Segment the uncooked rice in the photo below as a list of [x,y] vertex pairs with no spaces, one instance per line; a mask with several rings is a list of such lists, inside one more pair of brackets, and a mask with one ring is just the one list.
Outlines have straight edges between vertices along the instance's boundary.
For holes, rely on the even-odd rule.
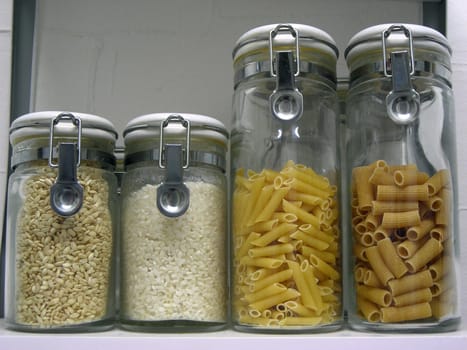
[[78,213],[68,218],[57,215],[50,206],[50,188],[55,180],[56,174],[49,168],[40,168],[39,173],[26,179],[22,187],[24,202],[18,216],[16,238],[17,253],[16,258],[16,323],[25,325],[41,327],[50,327],[70,325],[98,321],[107,314],[109,281],[111,274],[111,260],[113,239],[111,215],[108,206],[109,187],[100,170],[81,166],[78,172],[78,179],[84,190],[83,206]]
[[177,218],[169,218],[161,214],[156,205],[156,196],[157,186],[148,184],[128,196],[123,202],[122,262],[123,278],[121,290],[122,296],[122,314],[125,319],[147,321],[180,320],[215,322],[226,322],[226,263],[225,259],[226,225],[225,191],[213,184],[201,182],[186,182],[190,192],[190,206],[185,214]]

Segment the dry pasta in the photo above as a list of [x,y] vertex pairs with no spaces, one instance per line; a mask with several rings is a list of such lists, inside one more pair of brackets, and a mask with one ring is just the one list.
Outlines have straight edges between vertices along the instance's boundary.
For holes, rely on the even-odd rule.
[[352,174],[352,216],[353,254],[355,259],[354,280],[357,295],[356,302],[361,317],[370,322],[394,323],[444,317],[449,312],[454,312],[457,307],[452,277],[447,277],[452,268],[451,241],[452,190],[450,186],[450,173],[446,168],[430,175],[417,169],[416,164],[404,165],[388,165],[382,160],[369,165],[354,168]]
[[313,327],[337,322],[341,314],[341,296],[340,251],[336,189],[327,178],[319,175],[310,168],[289,161],[280,171],[265,169],[258,173],[241,170],[236,172],[235,189],[233,195],[233,263],[234,267],[233,312],[238,323],[262,327]]

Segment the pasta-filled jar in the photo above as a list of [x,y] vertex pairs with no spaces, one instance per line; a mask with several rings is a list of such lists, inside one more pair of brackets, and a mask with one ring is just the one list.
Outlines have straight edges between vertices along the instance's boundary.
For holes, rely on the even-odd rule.
[[6,301],[6,325],[10,328],[23,331],[66,332],[104,330],[113,327],[115,312],[114,255],[116,223],[116,196],[117,182],[114,172],[115,161],[114,150],[117,133],[112,123],[101,117],[89,114],[45,111],[23,115],[12,122],[10,130],[10,140],[12,148],[11,165],[13,171],[9,179],[7,214]]
[[232,315],[234,328],[241,331],[292,332],[328,331],[338,329],[342,321],[341,268],[339,221],[337,143],[338,103],[336,91],[336,62],[338,54],[334,40],[324,31],[310,26],[295,24],[273,24],[252,29],[240,37],[233,52],[235,79],[233,130],[231,134],[232,194]]
[[226,326],[228,293],[226,264],[227,256],[227,184],[225,173],[228,134],[223,124],[214,118],[202,115],[157,113],[138,117],[129,122],[124,132],[125,150],[125,171],[122,184],[122,195],[120,321],[122,325],[127,330],[176,332],[180,331],[208,331],[221,329]]
[[347,141],[346,150],[351,216],[349,224],[353,242],[350,265],[353,271],[353,282],[350,286],[349,324],[356,330],[434,332],[455,330],[459,323],[457,272],[457,237],[458,233],[455,137],[453,94],[451,88],[451,49],[445,37],[433,29],[413,24],[386,24],[368,28],[353,36],[346,50],[346,58],[351,78],[346,111]]

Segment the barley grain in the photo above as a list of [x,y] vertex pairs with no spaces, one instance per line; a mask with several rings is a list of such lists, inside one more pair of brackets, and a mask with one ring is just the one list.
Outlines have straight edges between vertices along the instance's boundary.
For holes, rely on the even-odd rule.
[[[78,178],[84,190],[83,208],[72,217],[64,218],[54,213],[49,204],[50,186],[55,182],[56,174],[47,167],[41,168],[38,173],[25,180],[22,186],[24,204],[18,215],[16,237],[17,244],[16,269],[17,288],[16,293],[16,323],[40,327],[56,327],[96,321],[102,319],[107,314],[113,240],[111,215],[108,204],[109,187],[100,170],[83,166],[78,170]],[[99,219],[99,231],[95,230],[92,223]]]

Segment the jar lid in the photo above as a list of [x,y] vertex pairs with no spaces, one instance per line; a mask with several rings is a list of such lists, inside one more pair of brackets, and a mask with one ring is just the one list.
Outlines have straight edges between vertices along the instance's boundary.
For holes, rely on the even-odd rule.
[[[42,111],[25,114],[19,117],[13,121],[10,127],[10,141],[13,146],[22,140],[41,137],[49,137],[51,129],[51,123],[55,118],[61,114],[70,114],[77,117],[81,120],[82,136],[85,137],[93,138],[115,142],[118,137],[118,134],[113,124],[108,120],[99,116],[89,114],[72,112],[50,111]],[[74,127],[71,123],[63,122],[54,126],[54,135],[60,137],[75,136],[76,132]]]
[[[175,116],[179,116],[190,122],[190,136],[196,138],[213,140],[226,146],[228,141],[228,133],[223,123],[216,119],[208,116],[196,114],[184,113],[153,113],[151,114],[143,115],[135,118],[126,125],[123,135],[125,144],[136,142],[149,138],[159,138],[161,125],[168,117]],[[182,131],[180,125],[176,123],[169,123],[164,131],[164,135],[174,135],[178,134]]]
[[[382,53],[383,49],[382,36],[385,31],[392,27],[403,27],[408,29],[411,33],[414,50],[423,49],[429,51],[435,52],[444,56],[450,57],[452,50],[445,36],[433,29],[422,25],[397,23],[392,23],[388,24],[382,24],[370,27],[363,30],[354,35],[350,40],[344,53],[344,56],[350,66],[355,58],[363,54],[372,53]],[[403,31],[395,31],[386,37],[386,45],[388,49],[394,48],[407,47],[407,37]]]
[[[308,25],[300,24],[270,24],[257,27],[252,29],[243,34],[237,41],[232,54],[234,61],[243,55],[258,50],[269,48],[270,42],[270,33],[280,26],[291,26],[298,34],[298,43],[299,47],[314,48],[332,57],[337,61],[338,53],[337,45],[334,40],[329,34],[322,30]],[[290,39],[290,35],[282,35],[278,34],[275,38],[275,46],[289,46],[293,44]]]
[[[127,125],[124,131],[125,153],[125,167],[148,161],[159,163],[159,167],[163,167],[165,145],[182,142],[186,144],[183,168],[198,164],[213,166],[225,171],[226,167],[226,161],[225,157],[228,139],[228,133],[223,123],[214,118],[203,115],[183,113],[153,113],[134,118]],[[220,147],[204,147],[205,141]],[[193,141],[202,141],[194,147]],[[203,145],[200,149],[199,145]]]

